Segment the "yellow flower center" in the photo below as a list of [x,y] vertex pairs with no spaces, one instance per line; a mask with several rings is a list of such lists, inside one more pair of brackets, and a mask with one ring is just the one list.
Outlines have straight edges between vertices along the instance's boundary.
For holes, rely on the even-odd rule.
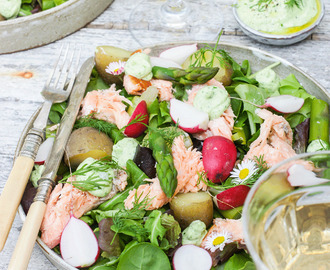
[[213,240],[212,244],[215,246],[222,244],[225,240],[225,237],[223,236],[219,236],[217,237]]
[[239,178],[241,179],[245,179],[248,175],[249,173],[249,169],[247,168],[245,168],[241,170],[239,174]]

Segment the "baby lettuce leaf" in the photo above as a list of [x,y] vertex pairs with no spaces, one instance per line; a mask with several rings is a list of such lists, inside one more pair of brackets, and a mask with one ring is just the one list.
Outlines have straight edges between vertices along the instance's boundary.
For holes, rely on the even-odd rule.
[[253,85],[247,84],[240,84],[235,88],[236,94],[237,92],[241,99],[243,99],[244,109],[247,113],[251,134],[253,135],[257,130],[256,124],[260,124],[262,121],[260,117],[255,113],[255,110],[259,107],[255,107],[257,106],[250,104],[252,103],[258,105],[263,105],[264,103],[264,97],[261,90],[257,87]]
[[163,245],[161,245],[162,250],[166,250],[170,248],[174,248],[178,243],[178,240],[181,232],[181,228],[179,224],[174,218],[173,216],[166,213],[164,213],[161,217],[161,222],[162,226],[166,229],[166,231],[164,239],[168,240],[167,241],[167,245],[165,247],[164,242],[165,242],[164,240]]
[[145,227],[149,232],[149,239],[151,243],[157,246],[159,246],[159,240],[160,242],[163,238],[166,232],[166,229],[162,226],[161,221],[162,212],[158,210],[153,210],[155,211],[152,211],[145,223]]
[[166,254],[158,247],[150,243],[140,243],[135,245],[130,248],[120,257],[118,265],[116,270],[160,270],[158,269],[167,270],[171,270],[171,265],[169,260]]
[[297,125],[301,123],[305,120],[310,117],[311,107],[311,105],[312,101],[315,97],[307,93],[305,89],[301,85],[293,74],[290,74],[289,76],[281,81],[279,91],[281,95],[290,95],[305,99],[304,100],[304,104],[300,110],[294,113],[289,114],[285,117],[286,119],[289,123],[292,128],[296,127]]
[[165,101],[159,103],[157,99],[154,102],[148,106],[149,120],[149,126],[155,128],[168,126],[172,121],[169,111],[167,102]]

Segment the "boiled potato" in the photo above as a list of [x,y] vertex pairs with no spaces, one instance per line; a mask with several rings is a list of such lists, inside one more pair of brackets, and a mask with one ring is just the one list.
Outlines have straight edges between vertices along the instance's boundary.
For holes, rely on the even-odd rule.
[[[218,72],[215,76],[214,78],[219,81],[225,86],[230,85],[231,83],[231,77],[233,73],[233,70],[231,64],[226,61],[220,53],[216,53],[215,58],[214,56],[213,66],[211,67],[219,67],[219,71]],[[212,58],[213,52],[214,51],[208,50],[204,52],[203,59],[201,62],[201,66],[206,66],[206,63],[212,62]],[[191,57],[188,57],[182,65],[184,69],[188,68],[190,65],[196,61],[196,55],[199,55],[199,51],[198,53],[194,53]]]
[[110,74],[105,71],[107,67],[111,62],[126,61],[130,56],[132,52],[119,48],[111,46],[98,46],[97,48],[96,46],[95,57],[95,67],[101,77],[105,82],[109,84],[116,83],[121,83],[122,81],[118,75],[114,75]]
[[66,152],[64,157],[65,163],[73,168],[77,168],[79,164],[87,158],[91,157],[95,159],[99,159],[112,154],[113,142],[106,134],[99,131],[91,127],[83,127],[73,131],[70,136],[68,142],[66,146]]
[[195,220],[199,220],[203,221],[208,228],[211,224],[213,219],[213,204],[212,197],[206,192],[198,192],[196,193],[186,193],[178,194],[174,196],[170,203],[170,207],[174,214],[175,219],[178,221],[182,229],[183,229],[189,226],[191,222]]

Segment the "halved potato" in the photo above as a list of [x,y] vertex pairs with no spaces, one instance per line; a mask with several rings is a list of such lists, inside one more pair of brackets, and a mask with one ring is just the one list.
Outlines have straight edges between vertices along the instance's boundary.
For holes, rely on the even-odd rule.
[[170,207],[174,213],[174,217],[179,223],[182,229],[183,229],[189,226],[191,222],[195,220],[199,220],[203,221],[208,228],[211,224],[213,219],[213,204],[212,197],[206,192],[198,192],[196,193],[186,193],[178,194],[172,199],[170,203]]
[[107,67],[111,62],[126,61],[130,56],[132,52],[119,48],[112,46],[98,46],[97,48],[96,46],[95,57],[95,67],[100,76],[105,82],[109,84],[116,83],[120,83],[123,81],[119,78],[123,76],[119,75],[113,75],[105,71]]
[[67,165],[73,168],[77,168],[79,164],[87,158],[91,157],[95,159],[99,159],[112,154],[113,142],[106,134],[99,131],[91,127],[83,127],[73,131],[70,136],[68,142],[66,146],[66,152],[64,156],[64,160]]

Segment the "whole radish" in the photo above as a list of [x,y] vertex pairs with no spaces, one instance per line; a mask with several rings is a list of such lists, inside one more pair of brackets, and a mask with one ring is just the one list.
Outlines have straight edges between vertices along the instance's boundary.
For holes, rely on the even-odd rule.
[[204,169],[206,173],[208,179],[214,183],[220,183],[226,180],[233,168],[235,164],[237,156],[237,151],[234,143],[230,140],[224,137],[220,136],[213,136],[208,138],[204,142],[202,152]]

